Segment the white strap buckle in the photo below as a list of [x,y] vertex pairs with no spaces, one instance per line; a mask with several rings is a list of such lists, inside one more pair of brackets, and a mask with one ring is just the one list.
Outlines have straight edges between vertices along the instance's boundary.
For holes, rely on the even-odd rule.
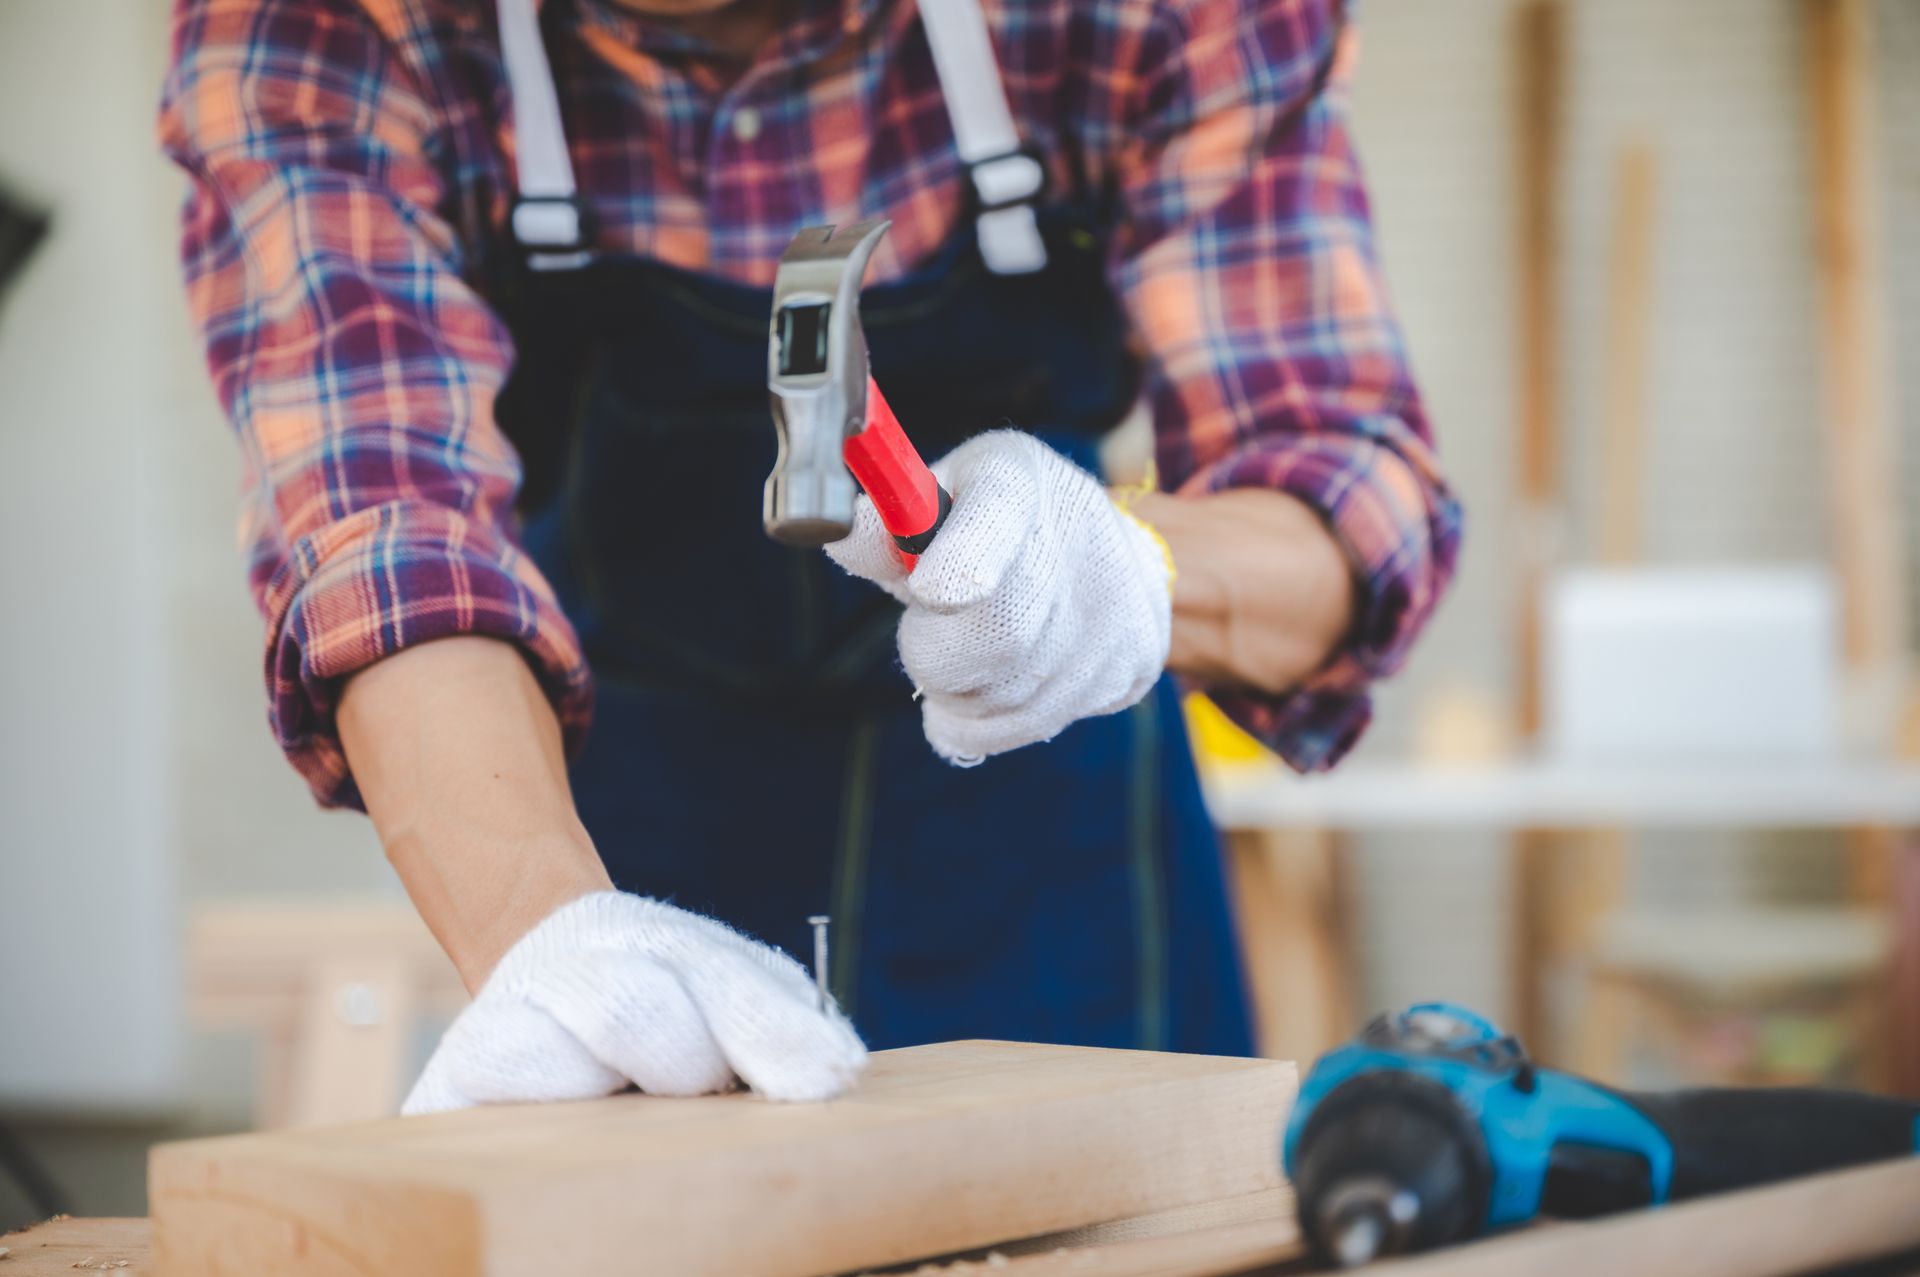
[[513,207],[511,217],[513,235],[519,244],[530,249],[579,249],[584,247],[583,227],[579,209],[571,199],[520,199]]
[[983,213],[1034,202],[1045,188],[1047,176],[1045,168],[1035,155],[1022,151],[982,160],[967,167]]

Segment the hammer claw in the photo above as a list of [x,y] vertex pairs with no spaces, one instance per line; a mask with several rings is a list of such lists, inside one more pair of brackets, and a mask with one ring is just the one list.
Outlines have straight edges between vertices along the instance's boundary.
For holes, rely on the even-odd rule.
[[887,219],[866,219],[842,226],[829,224],[804,228],[795,234],[782,256],[782,265],[815,262],[847,263],[851,268],[857,261],[860,274],[864,274],[865,258],[890,223]]
[[829,256],[826,250],[833,237],[835,228],[832,224],[804,228],[795,234],[782,256],[782,263],[803,261]]

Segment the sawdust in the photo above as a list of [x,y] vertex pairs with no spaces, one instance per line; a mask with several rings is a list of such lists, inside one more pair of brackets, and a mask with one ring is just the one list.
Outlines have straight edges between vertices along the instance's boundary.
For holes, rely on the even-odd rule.
[[[890,1277],[966,1277],[1007,1268],[1011,1262],[1009,1256],[997,1251],[991,1251],[980,1258],[926,1263],[907,1271],[895,1271]],[[1098,1249],[1082,1247],[1061,1247],[1047,1253],[1049,1258],[1066,1258],[1075,1268],[1098,1261],[1099,1255]],[[862,1273],[855,1277],[883,1277],[879,1274]]]
[[124,1259],[96,1259],[92,1257],[86,1257],[69,1265],[73,1269],[96,1270],[108,1270],[123,1269],[130,1266],[131,1261]]

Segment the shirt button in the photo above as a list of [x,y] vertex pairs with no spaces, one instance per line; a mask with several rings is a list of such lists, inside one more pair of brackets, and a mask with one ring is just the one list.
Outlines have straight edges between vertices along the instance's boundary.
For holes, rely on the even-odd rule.
[[732,128],[735,137],[742,142],[751,142],[761,133],[762,120],[758,111],[751,107],[742,107],[733,115]]

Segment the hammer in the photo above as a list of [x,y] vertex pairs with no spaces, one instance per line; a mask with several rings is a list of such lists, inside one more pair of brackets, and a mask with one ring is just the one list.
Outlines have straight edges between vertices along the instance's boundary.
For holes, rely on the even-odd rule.
[[798,231],[783,254],[775,279],[768,357],[768,384],[780,451],[764,488],[763,522],[769,537],[789,545],[815,547],[845,538],[852,529],[856,487],[866,492],[910,571],[932,541],[948,514],[952,500],[910,443],[870,374],[858,298],[869,257],[891,222],[876,218],[841,227],[826,224]]

